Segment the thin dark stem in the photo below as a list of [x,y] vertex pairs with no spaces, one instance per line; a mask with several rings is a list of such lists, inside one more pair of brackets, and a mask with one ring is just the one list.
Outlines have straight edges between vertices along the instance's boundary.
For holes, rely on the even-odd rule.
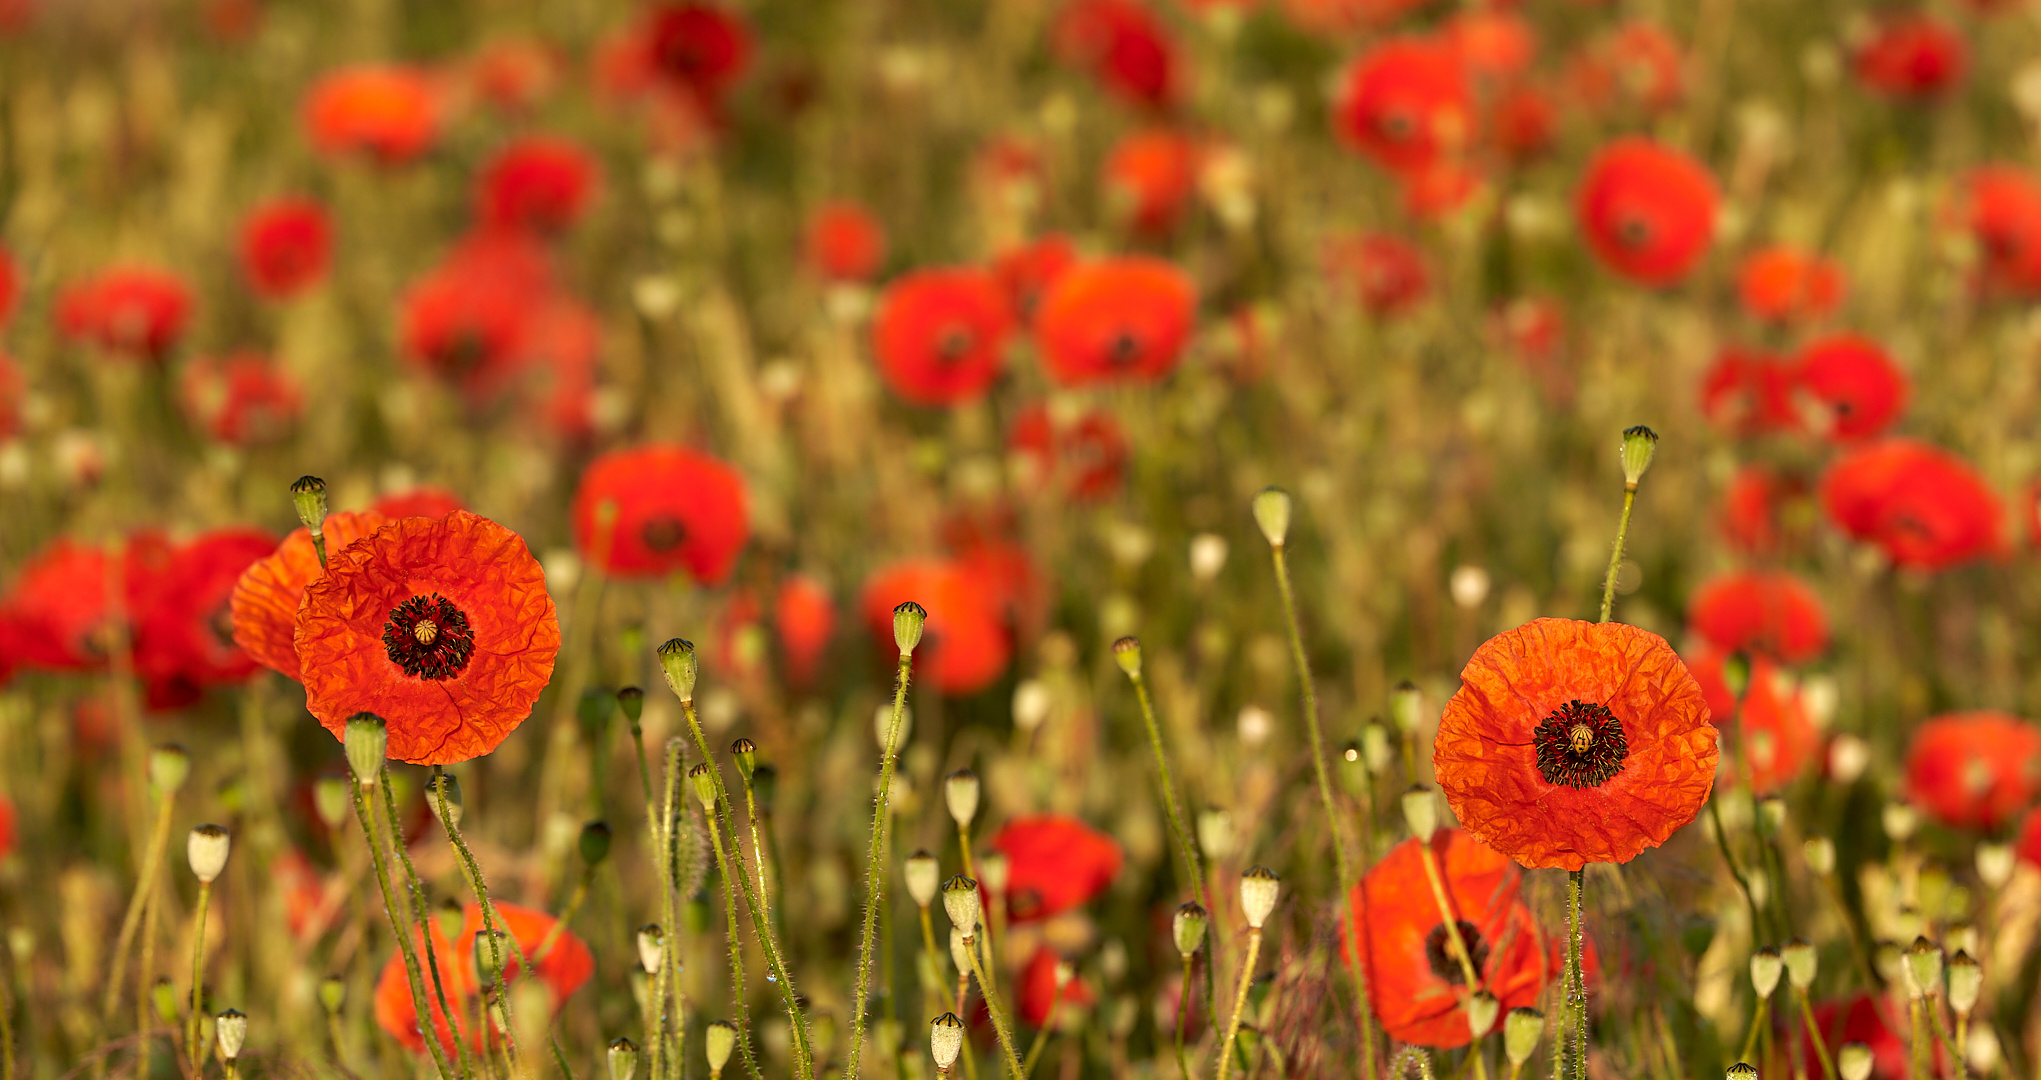
[[393,890],[376,828],[358,779],[350,778],[356,813],[370,851],[371,859],[386,911],[391,920],[405,968],[416,1014],[426,1035],[425,1039],[441,1080],[451,1080],[451,1074],[432,1023],[414,943],[402,918]]

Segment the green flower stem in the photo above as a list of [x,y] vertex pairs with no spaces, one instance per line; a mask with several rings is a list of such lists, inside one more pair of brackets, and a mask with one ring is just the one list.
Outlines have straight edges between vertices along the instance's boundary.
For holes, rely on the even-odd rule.
[[[748,826],[751,837],[754,868],[757,876],[757,891],[760,898],[771,907],[771,891],[768,878],[767,855],[768,848],[764,840],[751,777],[740,770],[740,778],[744,792]],[[741,860],[742,850],[739,846],[739,855]]]
[[1924,1017],[1923,1000],[1919,997],[1911,997],[1909,1009],[1910,1029],[1910,1080],[1932,1080],[1933,1072],[1931,1064],[1930,1037]]
[[541,962],[547,958],[587,898],[595,871],[594,866],[584,866],[573,892],[561,913],[532,952],[533,962]]
[[1421,843],[1419,849],[1431,892],[1438,910],[1454,955],[1460,966],[1465,985],[1470,993],[1482,988],[1481,978],[1473,962],[1458,926],[1458,917],[1447,894],[1436,854],[1428,843]]
[[1753,1015],[1738,1060],[1747,1062],[1752,1060],[1756,1052],[1760,1033],[1763,1027],[1769,1008],[1769,998],[1760,998],[1754,1005]]
[[1958,1052],[1958,1047],[1951,1042],[1948,1030],[1942,1019],[1941,1011],[1934,999],[1930,998],[1923,1001],[1923,1009],[1930,1021],[1932,1031],[1944,1054],[1955,1067],[1959,1080],[1968,1076],[1968,1072],[1965,1060]]
[[[902,651],[899,655],[894,699],[883,751],[880,780],[873,814],[866,871],[866,901],[861,933],[857,976],[852,1009],[852,1024],[847,1067],[844,1074],[847,1080],[858,1080],[860,1059],[872,973],[872,961],[879,909],[882,902],[887,868],[883,864],[883,843],[890,803],[890,792],[907,692],[911,675],[911,653]],[[961,834],[967,866],[969,862],[968,837]]]
[[1249,987],[1252,981],[1261,945],[1262,931],[1260,927],[1251,927],[1248,931],[1248,943],[1243,963],[1237,977],[1234,1001],[1221,1048],[1217,1071],[1217,1080],[1226,1080],[1245,1005]]
[[1625,548],[1636,495],[1636,487],[1626,486],[1617,532],[1605,577],[1598,621],[1607,623],[1611,618],[1615,594],[1617,574]]
[[[425,996],[424,985],[416,949],[393,891],[376,825],[358,778],[349,777],[357,816],[363,831],[376,877],[406,971],[415,1011],[425,1035],[425,1040],[441,1080],[451,1080],[452,1073],[448,1066],[434,1026],[430,1020],[431,1013]],[[448,1012],[449,1024],[453,1026],[453,1015]],[[460,1048],[460,1039],[456,1033],[456,1048]]]
[[[673,871],[674,847],[672,835],[681,762],[681,744],[677,738],[668,742],[664,755],[663,799],[658,805],[651,802],[648,793],[647,812],[651,827],[655,866],[660,882],[659,915],[666,938],[658,971],[653,973],[647,1037],[653,1080],[666,1080],[678,1071],[681,1063],[669,1059],[667,1048],[667,1013],[674,966],[666,962],[666,956],[679,948],[677,919],[678,901]],[[643,767],[642,744],[640,740],[640,762]]]
[[1572,1022],[1573,1055],[1568,1080],[1584,1080],[1587,1074],[1587,1059],[1589,1040],[1589,1019],[1583,969],[1584,940],[1582,926],[1582,913],[1584,889],[1584,869],[1575,869],[1568,872],[1568,935],[1566,965],[1567,1010]]
[[1031,1040],[1029,1048],[1021,1063],[1023,1077],[1029,1077],[1046,1046],[1056,1021],[1057,1011],[1060,1005],[1063,994],[1062,988],[1058,988],[1053,992],[1049,1010],[1040,1026]]
[[464,839],[445,793],[442,767],[434,764],[432,789],[438,801],[438,818],[456,852],[469,888],[476,898],[481,911],[484,931],[488,935],[497,999],[503,1014],[505,1054],[511,1062],[514,1074],[520,1057],[511,1023],[512,1014],[508,983],[508,970],[504,962],[502,942],[507,939],[516,953],[521,974],[530,975],[530,967],[510,932],[498,933],[499,922],[478,863]]
[[1194,959],[1195,954],[1182,957],[1183,973],[1174,1032],[1174,1047],[1176,1059],[1179,1066],[1181,1080],[1190,1080],[1191,1073],[1185,1048],[1186,1017],[1189,1011],[1189,997]]
[[988,979],[986,970],[976,951],[974,940],[966,939],[965,950],[970,960],[974,975],[977,979],[1011,1076],[1017,1080],[1024,1080],[1026,1074],[1021,1065],[1017,1048],[1007,1016],[999,1000],[996,988]]
[[203,1007],[202,988],[205,931],[212,883],[201,881],[194,916],[192,955],[192,974],[190,988],[191,1011],[187,1019],[186,1047],[192,1075],[197,1076],[202,1067],[201,1026],[200,1019]]
[[[445,1014],[456,1045],[456,1055],[464,1077],[470,1073],[470,1048],[462,1035],[460,1014],[451,1008],[444,989],[422,884],[403,839],[403,827],[397,811],[386,764],[378,787],[382,790],[386,827],[390,830],[391,842],[403,869],[414,920],[424,940],[425,965],[441,1008]],[[484,1052],[477,1057],[477,1067],[486,1071],[490,1065],[486,1051],[487,1029],[486,1024],[479,1031],[486,1044]]]
[[[1138,667],[1128,675],[1134,687],[1158,771],[1170,829],[1191,882],[1196,901],[1209,912],[1213,909],[1206,889],[1204,870],[1190,829],[1178,798],[1158,720],[1144,674]],[[1215,999],[1215,976],[1210,963],[1206,967],[1205,994],[1208,1004]],[[1187,977],[1184,989],[1185,1000],[1180,1003],[1180,1014],[1186,1009],[1190,983]]]
[[735,881],[744,877],[742,867],[733,866],[727,854],[721,832],[714,817],[709,817],[708,826],[719,874],[723,880],[727,925],[726,937],[730,955],[733,985],[733,994],[740,1030],[738,1049],[747,1071],[754,1080],[763,1080],[751,1047],[752,1024],[745,989],[738,918],[738,899]]
[[1793,992],[1798,1004],[1805,1026],[1807,1034],[1815,1049],[1822,1068],[1824,1080],[1837,1080],[1837,1071],[1814,1016],[1806,989],[1796,987]]
[[[139,875],[118,935],[110,964],[101,1014],[102,1029],[110,1023],[124,978],[127,957],[140,928],[145,908],[152,902],[155,883],[159,877],[169,838],[174,796],[173,792],[159,795],[157,816],[148,838]],[[138,1013],[138,1031],[146,1031],[146,1002],[148,995],[145,988],[138,996],[145,1003]]]

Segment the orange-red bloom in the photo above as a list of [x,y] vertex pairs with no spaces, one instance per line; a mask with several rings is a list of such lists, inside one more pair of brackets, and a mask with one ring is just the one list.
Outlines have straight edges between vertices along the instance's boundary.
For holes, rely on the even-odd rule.
[[242,224],[240,251],[243,273],[257,294],[268,299],[282,299],[301,294],[319,284],[327,275],[332,255],[334,225],[323,205],[308,197],[283,197],[264,204],[252,210]]
[[414,282],[401,300],[398,334],[407,359],[436,377],[457,387],[471,404],[482,407],[497,400],[510,389],[531,358],[528,347],[540,314],[549,308],[554,298],[553,270],[541,244],[524,234],[507,230],[493,230],[468,237],[454,247],[438,265]]
[[240,680],[253,673],[258,664],[234,641],[229,599],[245,569],[272,552],[276,542],[270,534],[252,528],[227,528],[207,533],[174,548],[162,547],[152,559],[131,545],[129,592],[134,633],[133,659],[152,708],[177,708],[197,700],[206,687]]
[[1996,164],[1975,167],[1954,186],[1949,204],[1944,209],[1944,218],[1970,234],[1979,251],[1978,284],[1985,292],[2026,298],[2041,292],[2041,184],[2024,169],[2014,165]]
[[1624,105],[1654,115],[1677,106],[1684,94],[1682,46],[1662,27],[1646,19],[1635,19],[1605,33],[1576,54],[1568,68],[1567,80],[1575,96],[1592,111],[1605,112]]
[[1786,664],[1799,664],[1819,656],[1828,647],[1829,629],[1821,599],[1809,584],[1784,571],[1745,571],[1717,575],[1696,588],[1689,604],[1689,621],[1695,632],[1724,652],[1748,651],[1766,654]]
[[0,246],[0,328],[5,328],[13,313],[20,296],[21,282],[21,271],[13,256],[4,246]]
[[[480,905],[470,904],[464,909],[461,929],[450,944],[435,919],[428,921],[440,982],[473,1050],[482,1048],[481,1033],[476,1030],[473,1001],[478,981],[474,966],[474,944],[483,927]],[[378,1026],[416,1054],[427,1049],[401,954],[393,953],[380,974],[375,990],[374,1013]],[[547,955],[534,957],[534,974],[550,992],[554,1012],[594,974],[593,957],[587,945],[571,930],[563,930]],[[499,901],[493,905],[501,929],[509,933],[528,957],[538,948],[557,921],[552,915]],[[455,1053],[455,1039],[434,992],[430,971],[424,976],[426,1000],[440,1046],[451,1056]],[[506,981],[513,984],[522,970],[513,951],[504,957]],[[424,938],[414,929],[421,968],[425,961]]]
[[975,267],[939,267],[917,270],[892,281],[881,295],[872,326],[872,346],[881,374],[892,389],[909,402],[924,405],[952,405],[976,400],[989,389],[1002,370],[1014,318],[1004,293],[992,275]]
[[1751,657],[1749,680],[1740,709],[1723,673],[1727,655],[1709,645],[1693,655],[1688,664],[1700,686],[1713,716],[1735,717],[1741,746],[1733,772],[1741,773],[1747,764],[1751,786],[1759,795],[1773,793],[1795,780],[1819,750],[1821,739],[1798,683],[1762,654]]
[[[309,531],[301,526],[288,535],[272,552],[249,565],[234,584],[229,603],[233,641],[255,661],[295,680],[301,676],[294,640],[296,617],[308,586],[323,574]],[[328,514],[321,527],[329,559],[345,548],[385,524],[384,516],[375,512],[336,511]]]
[[504,146],[483,168],[477,180],[476,193],[479,220],[487,226],[523,228],[542,234],[560,233],[577,221],[593,199],[601,182],[600,166],[588,151],[570,139],[532,134]]
[[992,838],[991,845],[1008,856],[1009,863],[1008,906],[1014,921],[1033,921],[1074,909],[1106,891],[1122,866],[1123,854],[1117,841],[1072,816],[1048,814],[1012,819]]
[[1192,138],[1176,130],[1159,128],[1129,132],[1113,148],[1103,166],[1102,184],[1108,211],[1132,231],[1149,238],[1165,236],[1179,225],[1189,207],[1199,156],[1198,146]]
[[[585,558],[618,576],[649,576],[685,571],[698,582],[717,584],[727,576],[750,535],[745,484],[734,468],[715,458],[680,446],[656,444],[604,454],[586,468],[571,511],[576,543]],[[605,514],[613,512],[615,518],[605,523]]]
[[1800,420],[1793,398],[1795,369],[1783,359],[1761,349],[1732,344],[1724,346],[1703,377],[1701,389],[1701,410],[1713,424],[1742,437],[1797,429]]
[[1648,847],[1657,846],[1693,818],[1710,793],[1718,759],[1717,735],[1697,682],[1667,643],[1657,635],[1628,625],[1544,618],[1498,635],[1480,646],[1461,674],[1462,684],[1443,714],[1434,748],[1434,770],[1453,812],[1465,830],[1526,866],[1577,869],[1589,861],[1627,862]]
[[[108,595],[108,552],[101,546],[83,544],[61,535],[25,561],[5,599],[4,620],[11,629],[13,657],[23,665],[59,671],[95,668],[106,663],[114,629]],[[130,543],[162,543],[160,536],[146,535],[131,539]]]
[[792,574],[783,580],[775,596],[773,622],[780,644],[788,679],[797,686],[804,686],[812,681],[835,630],[837,615],[831,595],[822,583],[804,574]]
[[1178,97],[1183,79],[1178,49],[1161,22],[1148,8],[1134,0],[1072,0],[1058,13],[1049,34],[1052,49],[1061,62],[1089,71],[1109,93],[1131,104],[1150,107],[1167,106]]
[[1735,549],[1747,555],[1766,555],[1777,551],[1791,533],[1801,532],[1785,514],[1787,507],[1805,500],[1808,494],[1805,484],[1798,477],[1782,476],[1762,464],[1746,464],[1732,477],[1724,491],[1718,520],[1724,539]]
[[1024,480],[1037,490],[1048,490],[1083,503],[1111,499],[1120,489],[1131,453],[1125,434],[1110,413],[1093,410],[1071,417],[1058,417],[1048,406],[1039,404],[1023,409],[1015,418],[1008,437],[1009,453],[1025,464]]
[[1908,439],[1889,439],[1854,449],[1832,465],[1822,479],[1820,494],[1825,512],[1838,527],[1855,538],[1879,546],[1897,565],[1922,570],[1942,570],[2002,550],[2000,500],[1965,461],[1940,448]]
[[1862,335],[1839,332],[1805,344],[1796,358],[1795,375],[1800,390],[1827,415],[1819,430],[1834,440],[1849,440],[1877,436],[1898,419],[1906,404],[1910,388],[1905,375],[1877,342]]
[[740,15],[718,6],[696,2],[664,5],[653,12],[643,34],[653,72],[672,88],[714,111],[748,69],[754,49],[753,32]]
[[887,244],[884,229],[869,209],[855,202],[839,200],[822,204],[809,216],[804,235],[804,262],[827,281],[867,282],[877,273],[884,258]]
[[1149,256],[1123,256],[1082,263],[1061,273],[1043,297],[1035,319],[1035,337],[1051,377],[1064,384],[1157,379],[1172,371],[1191,332],[1197,300],[1196,287],[1188,274],[1170,262]]
[[350,716],[366,710],[388,721],[389,758],[419,764],[448,764],[487,754],[524,721],[551,676],[560,642],[558,620],[539,565],[517,533],[464,510],[440,519],[409,518],[392,522],[331,556],[325,575],[310,585],[298,613],[295,640],[309,711],[339,739]]
[[[1466,1045],[1472,1036],[1464,1004],[1471,992],[1430,885],[1418,839],[1402,841],[1364,875],[1351,891],[1352,923],[1342,922],[1341,936],[1359,928],[1370,1005],[1390,1039],[1442,1049]],[[1534,1005],[1549,976],[1545,950],[1530,910],[1520,901],[1521,873],[1506,857],[1459,829],[1440,829],[1430,841],[1461,938],[1483,987],[1498,998],[1503,1010]]]
[[388,519],[412,517],[439,518],[466,507],[458,497],[442,488],[423,486],[382,495],[371,503],[370,510]]
[[991,685],[1004,672],[1012,654],[1012,644],[1002,609],[1007,598],[994,582],[974,573],[959,560],[919,559],[894,563],[873,574],[864,587],[860,606],[865,620],[882,649],[893,650],[892,610],[900,604],[911,600],[921,604],[929,614],[922,641],[913,654],[916,678],[951,696],[973,694]]
[[1846,278],[1836,261],[1790,245],[1780,244],[1757,250],[1746,256],[1738,271],[1738,295],[1744,309],[1756,318],[1774,322],[1819,321],[1831,315],[1841,303],[1847,291]]
[[1350,279],[1365,310],[1376,316],[1392,315],[1413,308],[1429,293],[1430,272],[1423,252],[1410,241],[1385,233],[1371,233],[1355,238],[1336,241],[1329,245],[1326,259],[1330,272],[1339,277]]
[[1670,286],[1686,276],[1705,256],[1714,234],[1718,197],[1715,181],[1705,167],[1687,155],[1640,137],[1623,137],[1604,146],[1590,162],[1576,195],[1577,216],[1589,247],[1610,270],[1641,284],[1657,287]]
[[186,365],[180,381],[180,401],[191,420],[219,442],[234,446],[250,446],[277,442],[288,435],[303,412],[302,393],[296,380],[265,356],[245,351],[221,358],[201,357]]
[[1910,12],[1885,16],[1855,53],[1854,66],[1857,78],[1873,91],[1900,98],[1925,98],[1939,95],[1953,89],[1962,79],[1968,66],[1968,45],[1961,33],[1948,24],[1924,12]]
[[1990,710],[1947,714],[1926,721],[1915,732],[1905,760],[1907,797],[1944,825],[1990,831],[2011,820],[2041,793],[2041,729],[2016,717]]
[[1022,1021],[1029,1026],[1039,1028],[1049,1020],[1053,1011],[1059,1018],[1070,1014],[1066,1011],[1092,1006],[1096,998],[1084,980],[1073,976],[1059,991],[1056,985],[1055,970],[1061,958],[1052,950],[1043,945],[1037,948],[1024,968],[1019,981],[1018,1008]]
[[1006,292],[1013,311],[1025,322],[1031,322],[1042,296],[1059,275],[1077,263],[1078,257],[1074,243],[1064,234],[1051,233],[1002,253],[995,258],[993,272]]
[[365,153],[387,164],[399,164],[412,160],[431,147],[439,133],[441,107],[438,91],[424,71],[402,66],[360,65],[326,73],[307,93],[302,112],[304,126],[314,147],[324,154]]
[[57,299],[56,320],[59,331],[68,338],[91,343],[116,355],[161,362],[189,323],[194,302],[191,290],[181,278],[169,272],[145,267],[115,267],[68,287]]
[[1431,38],[1402,37],[1379,42],[1354,59],[1342,74],[1333,119],[1336,133],[1349,146],[1391,172],[1412,172],[1460,152],[1472,142],[1476,117],[1472,90],[1458,54],[1449,46]]

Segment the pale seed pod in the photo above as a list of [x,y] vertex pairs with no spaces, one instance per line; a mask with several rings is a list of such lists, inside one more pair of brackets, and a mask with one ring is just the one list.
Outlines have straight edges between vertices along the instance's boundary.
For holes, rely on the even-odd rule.
[[148,770],[150,785],[160,795],[166,795],[180,789],[190,773],[190,756],[185,748],[175,743],[165,743],[157,746],[151,751]]
[[1233,854],[1235,846],[1232,816],[1229,811],[1217,807],[1200,812],[1196,825],[1199,848],[1206,856],[1215,861],[1223,861]]
[[371,713],[363,712],[350,717],[345,726],[343,741],[346,758],[355,777],[363,787],[372,787],[377,783],[387,756],[387,725],[383,719]]
[[1124,636],[1115,641],[1111,647],[1116,662],[1123,672],[1131,679],[1139,679],[1142,669],[1142,655],[1140,641],[1135,636]]
[[1413,682],[1407,679],[1400,682],[1391,690],[1389,707],[1391,716],[1397,727],[1407,734],[1414,734],[1423,722],[1423,699],[1421,689]]
[[1812,944],[1803,939],[1795,938],[1780,951],[1791,985],[1796,989],[1804,991],[1810,988],[1817,975],[1818,967],[1818,952]]
[[607,1053],[607,1065],[610,1080],[634,1080],[638,1061],[639,1053],[637,1045],[629,1039],[620,1037],[609,1043]]
[[1240,882],[1240,894],[1242,910],[1250,928],[1257,929],[1262,927],[1276,904],[1280,890],[1280,879],[1271,869],[1258,865],[1245,872]]
[[1011,866],[1009,858],[1003,851],[994,850],[981,856],[978,865],[981,883],[993,896],[1005,895],[1009,883]]
[[479,985],[485,988],[495,986],[501,981],[505,968],[513,958],[510,935],[502,928],[478,930],[472,944],[474,965]]
[[1039,679],[1027,679],[1020,682],[1015,686],[1012,703],[1012,716],[1015,727],[1022,732],[1031,732],[1040,727],[1047,719],[1053,707],[1053,696],[1047,685]]
[[928,611],[916,602],[908,601],[896,606],[893,612],[893,628],[897,649],[902,656],[910,656],[921,641],[928,615]]
[[1760,999],[1769,999],[1775,990],[1783,973],[1784,966],[1780,950],[1772,946],[1765,946],[1754,953],[1750,960],[1750,973],[1754,988]]
[[187,854],[191,870],[201,883],[209,884],[217,878],[223,870],[230,852],[231,840],[228,830],[218,825],[202,824],[192,829],[188,837]]
[[1270,545],[1279,549],[1284,545],[1291,522],[1292,512],[1292,501],[1288,493],[1280,488],[1271,486],[1263,489],[1253,498],[1251,510],[1258,527]]
[[664,676],[672,691],[683,704],[691,703],[698,676],[698,660],[694,645],[685,639],[673,638],[659,646],[656,654]]
[[1993,1029],[1987,1024],[1978,1024],[1970,1028],[1962,1052],[1974,1075],[1983,1076],[1989,1075],[1996,1069],[2002,1055],[2002,1047]]
[[2011,845],[1999,843],[1981,843],[1976,847],[1975,864],[1981,882],[1991,889],[2001,889],[2009,882],[2016,864],[2015,852]]
[[1948,999],[1951,1008],[1959,1015],[1968,1015],[1975,1007],[1981,994],[1982,968],[1967,951],[1959,950],[1950,957],[1947,968]]
[[[434,818],[450,831],[458,829],[462,819],[464,806],[461,785],[451,773],[442,773],[437,776],[428,779],[424,789],[427,804]],[[446,816],[442,816],[442,795],[444,796]]]
[[1180,954],[1186,960],[1195,955],[1204,942],[1208,931],[1209,915],[1205,908],[1193,901],[1180,905],[1173,916],[1172,929],[1174,943]]
[[944,790],[945,800],[950,814],[960,827],[968,828],[974,819],[980,802],[981,784],[978,775],[967,767],[951,772],[945,779]]
[[1726,1074],[1726,1080],[1758,1080],[1759,1072],[1754,1066],[1744,1062],[1737,1062],[1728,1067]]
[[955,875],[943,885],[942,896],[945,910],[953,925],[961,931],[967,939],[974,936],[982,914],[978,885],[975,881],[962,875]]
[[938,1070],[946,1072],[952,1067],[960,1055],[966,1030],[963,1022],[953,1013],[946,1012],[931,1021],[930,1045],[932,1058]]
[[1659,437],[1650,427],[1637,425],[1625,429],[1622,433],[1620,455],[1626,488],[1634,489],[1652,463]]
[[907,891],[918,906],[925,909],[934,901],[940,887],[939,863],[935,856],[924,848],[915,852],[906,859],[903,875]]
[[1496,1024],[1500,1007],[1499,1001],[1492,993],[1483,990],[1473,993],[1467,1000],[1465,1008],[1470,1034],[1476,1040],[1484,1039]]
[[1209,582],[1216,578],[1225,565],[1229,552],[1229,545],[1224,537],[1213,533],[1202,533],[1191,537],[1189,552],[1190,571],[1194,581],[1202,583]]
[[1543,1034],[1545,1019],[1542,1013],[1535,1009],[1526,1007],[1510,1009],[1504,1023],[1504,1040],[1506,1055],[1513,1066],[1521,1066],[1531,1059]]
[[705,1051],[712,1077],[718,1077],[733,1054],[739,1034],[736,1025],[726,1020],[717,1020],[706,1025],[704,1032]]
[[1803,846],[1804,855],[1810,870],[1818,875],[1826,876],[1834,872],[1836,861],[1836,849],[1832,840],[1824,836],[1816,836],[1806,840]]
[[1941,948],[1923,936],[1919,936],[1905,954],[1905,969],[1909,991],[1912,997],[1919,999],[1933,996],[1941,986],[1944,958]]
[[335,775],[326,775],[317,779],[313,787],[313,800],[315,811],[321,821],[329,831],[336,831],[342,828],[349,812],[351,795],[347,778]]
[[1841,1080],[1867,1080],[1871,1075],[1875,1062],[1873,1053],[1869,1045],[1859,1042],[1848,1042],[1839,1048],[1836,1060],[1838,1074]]
[[1437,804],[1432,790],[1422,786],[1415,786],[1405,792],[1401,798],[1402,809],[1412,836],[1422,844],[1428,844],[1437,830]]
[[649,975],[656,974],[662,964],[664,951],[664,931],[658,924],[648,923],[639,928],[636,935],[636,945],[642,969]]
[[218,1014],[215,1021],[216,1051],[221,1062],[232,1063],[238,1059],[245,1042],[248,1024],[248,1017],[238,1010],[230,1008]]
[[949,943],[949,949],[954,969],[961,975],[973,971],[970,956],[971,943],[957,927],[952,925]]
[[1881,810],[1881,823],[1888,837],[1895,842],[1902,843],[1909,839],[1918,829],[1919,819],[1918,812],[1909,804],[1901,802],[1889,802]]

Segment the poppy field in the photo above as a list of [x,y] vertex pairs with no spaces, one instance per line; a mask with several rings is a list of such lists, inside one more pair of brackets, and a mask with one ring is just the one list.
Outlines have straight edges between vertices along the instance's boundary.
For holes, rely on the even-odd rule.
[[0,1080],[268,1078],[463,1080],[1173,1080],[2041,1079],[2041,101],[2041,3],[2011,0],[0,0]]

